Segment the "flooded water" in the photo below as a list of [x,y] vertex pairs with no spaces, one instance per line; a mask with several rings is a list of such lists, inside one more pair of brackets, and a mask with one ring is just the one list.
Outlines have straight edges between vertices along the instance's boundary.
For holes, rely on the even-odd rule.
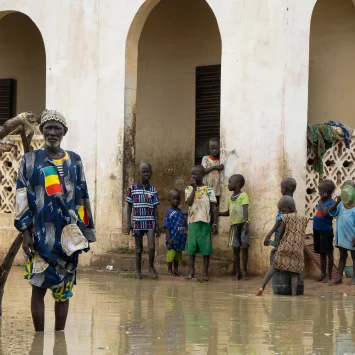
[[4,312],[1,325],[0,354],[104,354],[281,354],[355,354],[355,298],[339,296],[309,296],[293,298],[289,297],[273,296],[270,287],[261,299],[254,296],[258,282],[243,283],[239,286],[228,280],[204,283],[163,278],[156,280],[145,279],[141,281],[101,273],[79,274],[75,295],[71,301],[69,316],[65,333],[54,333],[53,302],[49,293],[46,298],[46,319],[45,334],[35,336],[30,313],[30,287],[22,278],[22,269],[14,268],[10,275],[4,299]]

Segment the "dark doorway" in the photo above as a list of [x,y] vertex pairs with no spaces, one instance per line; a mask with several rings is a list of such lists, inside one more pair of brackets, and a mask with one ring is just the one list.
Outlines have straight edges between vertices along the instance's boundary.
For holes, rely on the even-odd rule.
[[221,65],[212,65],[208,66],[196,67],[196,120],[195,143],[195,164],[201,164],[203,156],[207,155],[209,151],[209,139],[213,137],[220,137],[220,107],[221,85]]

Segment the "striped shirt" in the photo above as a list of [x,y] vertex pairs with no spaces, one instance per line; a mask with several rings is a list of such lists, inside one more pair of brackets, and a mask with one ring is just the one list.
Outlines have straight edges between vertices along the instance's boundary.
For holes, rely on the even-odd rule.
[[155,229],[156,225],[154,214],[154,208],[160,204],[157,191],[153,186],[149,185],[144,186],[138,182],[129,186],[126,202],[133,205],[132,214],[132,226],[133,230],[150,230]]

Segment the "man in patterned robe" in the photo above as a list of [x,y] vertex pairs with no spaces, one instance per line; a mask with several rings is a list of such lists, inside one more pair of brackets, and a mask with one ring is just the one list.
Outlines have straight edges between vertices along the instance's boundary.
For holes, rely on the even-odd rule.
[[88,244],[96,240],[87,186],[80,156],[73,152],[63,150],[60,143],[68,130],[65,119],[58,111],[46,111],[42,112],[40,129],[44,137],[45,144],[43,149],[39,149],[26,154],[22,159],[18,174],[16,193],[16,209],[15,226],[23,235],[23,249],[26,255],[27,263],[25,270],[25,277],[32,286],[31,308],[35,331],[44,332],[44,299],[47,289],[51,289],[55,304],[55,331],[64,330],[69,307],[69,300],[73,294],[79,255],[83,250],[87,252],[90,248]]

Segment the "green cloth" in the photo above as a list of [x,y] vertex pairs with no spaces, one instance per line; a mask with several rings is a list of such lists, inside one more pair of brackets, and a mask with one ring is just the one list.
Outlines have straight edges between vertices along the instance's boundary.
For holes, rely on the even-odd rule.
[[190,255],[195,255],[199,253],[206,256],[211,255],[213,252],[211,240],[211,227],[209,223],[201,222],[196,222],[188,224],[188,235],[186,245],[186,252]]
[[182,252],[180,251],[176,251],[172,249],[169,249],[167,253],[167,262],[169,263],[175,261],[182,261]]
[[227,207],[229,211],[230,221],[230,225],[238,224],[246,222],[244,217],[243,206],[245,205],[249,205],[249,200],[248,195],[244,192],[243,192],[233,201],[230,195],[227,198]]
[[351,209],[355,207],[355,188],[350,185],[346,185],[342,188],[341,195],[341,199],[344,205],[347,209]]
[[315,125],[308,121],[308,125],[307,138],[311,145],[314,149],[315,155],[315,160],[313,164],[314,170],[322,174],[324,171],[323,157],[327,150],[332,147],[333,141],[332,135],[332,131],[331,127],[325,124],[315,124]]

